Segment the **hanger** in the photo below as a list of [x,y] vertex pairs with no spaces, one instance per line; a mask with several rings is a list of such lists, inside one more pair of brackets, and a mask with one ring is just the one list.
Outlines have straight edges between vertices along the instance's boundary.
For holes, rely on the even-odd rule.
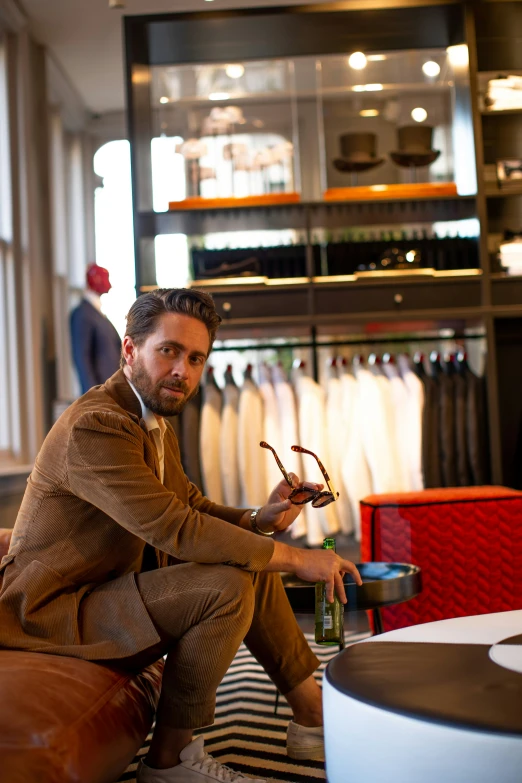
[[467,352],[461,350],[456,354],[455,359],[455,364],[458,371],[462,374],[470,370],[468,362]]
[[425,358],[424,354],[420,352],[416,352],[414,356],[413,363],[413,368],[415,372],[419,378],[425,378],[427,375],[424,364],[424,360]]
[[228,364],[224,375],[225,381],[225,383],[228,385],[236,386],[236,384],[233,376],[232,365]]
[[434,377],[438,377],[443,371],[440,360],[440,354],[436,351],[432,351],[429,358],[430,360],[430,366]]
[[212,386],[216,388],[219,388],[214,375],[214,369],[212,365],[207,365],[207,370],[205,378],[205,386]]
[[246,367],[244,372],[243,379],[244,381],[249,380],[253,382],[253,379],[252,374],[253,368],[252,364],[248,363]]
[[452,377],[455,373],[456,368],[454,363],[455,357],[455,353],[450,353],[452,354],[447,354],[444,358],[444,362],[442,366],[443,371],[447,376]]

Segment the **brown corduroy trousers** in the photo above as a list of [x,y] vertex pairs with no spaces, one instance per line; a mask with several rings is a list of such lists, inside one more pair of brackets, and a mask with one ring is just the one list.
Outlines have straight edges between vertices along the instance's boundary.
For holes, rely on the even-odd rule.
[[298,625],[287,598],[279,574],[266,572],[252,573],[224,565],[204,565],[191,563],[177,565],[137,574],[138,589],[161,639],[160,643],[129,658],[119,660],[113,664],[138,670],[167,654],[157,718],[172,728],[199,728],[213,723],[216,690],[243,640],[251,652],[283,695],[304,681],[317,669],[319,662],[310,649]]

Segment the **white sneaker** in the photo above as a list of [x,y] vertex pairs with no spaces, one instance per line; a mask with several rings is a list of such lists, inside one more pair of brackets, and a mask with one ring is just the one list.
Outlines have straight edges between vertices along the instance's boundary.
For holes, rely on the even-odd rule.
[[297,760],[315,760],[324,761],[324,730],[322,726],[318,727],[304,727],[292,721],[289,724],[287,732],[287,755],[291,758]]
[[137,783],[209,783],[214,780],[223,783],[268,783],[265,779],[254,779],[244,776],[221,764],[211,756],[204,751],[204,737],[197,737],[181,751],[180,756],[181,763],[168,769],[154,769],[147,766],[143,761],[139,762],[136,779]]

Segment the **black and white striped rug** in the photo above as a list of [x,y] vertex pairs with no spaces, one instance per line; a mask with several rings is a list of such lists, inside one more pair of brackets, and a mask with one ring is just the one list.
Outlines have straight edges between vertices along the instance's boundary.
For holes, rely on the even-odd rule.
[[[313,783],[326,780],[323,762],[315,761],[295,761],[286,756],[286,729],[292,713],[284,698],[280,699],[277,714],[274,713],[276,691],[274,686],[262,668],[242,644],[233,662],[218,689],[215,721],[214,725],[198,731],[205,739],[205,749],[222,763],[230,766],[235,770],[254,777],[268,778],[275,783]],[[322,647],[315,644],[312,635],[306,634],[307,641],[322,663],[315,677],[320,683],[326,663],[337,653],[337,648]],[[117,783],[134,783],[137,763],[147,752],[151,737],[150,733],[139,753]],[[369,633],[346,635],[346,643],[352,643],[367,637]]]

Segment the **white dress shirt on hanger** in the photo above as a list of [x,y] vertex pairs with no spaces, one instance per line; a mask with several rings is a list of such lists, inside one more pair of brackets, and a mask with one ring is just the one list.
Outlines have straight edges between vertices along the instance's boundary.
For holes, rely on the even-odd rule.
[[238,414],[240,391],[233,381],[228,380],[223,391],[223,407],[221,419],[220,462],[221,476],[224,504],[233,507],[239,507],[241,503],[238,456]]
[[246,376],[240,391],[238,421],[238,460],[243,504],[248,507],[259,507],[265,504],[267,500],[266,488],[265,451],[258,445],[263,438],[264,422],[263,402],[260,392],[252,379]]
[[412,447],[410,429],[410,400],[407,388],[395,364],[387,361],[383,366],[383,370],[390,383],[391,398],[393,405],[394,423],[395,427],[394,438],[398,457],[397,466],[398,482],[397,491],[411,491],[410,453]]
[[[297,404],[294,389],[288,381],[282,366],[273,367],[272,374],[280,424],[280,450],[278,455],[287,471],[295,473],[301,480],[303,476],[301,454],[291,451],[291,445],[301,445],[299,437],[298,425]],[[306,521],[304,513],[301,513],[290,528],[291,537],[296,538],[306,535]],[[270,458],[274,458],[270,453]]]
[[336,509],[341,529],[345,533],[351,533],[353,529],[352,511],[349,497],[342,478],[342,461],[347,447],[350,434],[345,425],[343,414],[342,386],[335,359],[327,369],[326,392],[326,415],[329,462],[327,470],[339,495],[336,505]]
[[389,440],[389,424],[383,403],[382,390],[379,382],[372,372],[362,365],[355,365],[355,374],[359,386],[360,414],[363,446],[372,481],[372,493],[382,493],[393,492],[395,488],[395,472],[393,462],[395,456]]
[[[264,418],[263,439],[274,448],[278,455],[282,460],[282,443],[280,419],[277,399],[271,376],[270,368],[264,363],[259,369],[260,378],[259,391],[263,400],[264,410]],[[267,487],[267,496],[283,478],[282,474],[270,450],[264,450]]]
[[[300,369],[295,372],[295,381],[298,403],[299,428],[300,432],[300,445],[314,452],[323,463],[328,472],[331,461],[329,457],[326,429],[325,394],[322,387]],[[306,504],[304,510],[306,521],[308,543],[313,546],[321,544],[325,536],[329,536],[338,532],[340,527],[336,507],[336,501],[323,508],[313,508],[311,503]],[[307,455],[303,455],[304,479],[310,481],[324,483],[324,479],[315,459]]]
[[372,480],[365,453],[363,441],[362,422],[364,411],[361,392],[361,385],[347,367],[343,372],[341,378],[343,414],[343,430],[345,434],[346,447],[342,461],[341,469],[344,485],[350,501],[354,528],[354,534],[357,541],[361,539],[361,525],[360,500],[372,493]]
[[208,378],[202,387],[203,399],[200,422],[200,449],[201,469],[205,495],[215,503],[223,504],[223,498],[220,465],[220,448],[222,397],[220,389],[215,385],[214,381]]

